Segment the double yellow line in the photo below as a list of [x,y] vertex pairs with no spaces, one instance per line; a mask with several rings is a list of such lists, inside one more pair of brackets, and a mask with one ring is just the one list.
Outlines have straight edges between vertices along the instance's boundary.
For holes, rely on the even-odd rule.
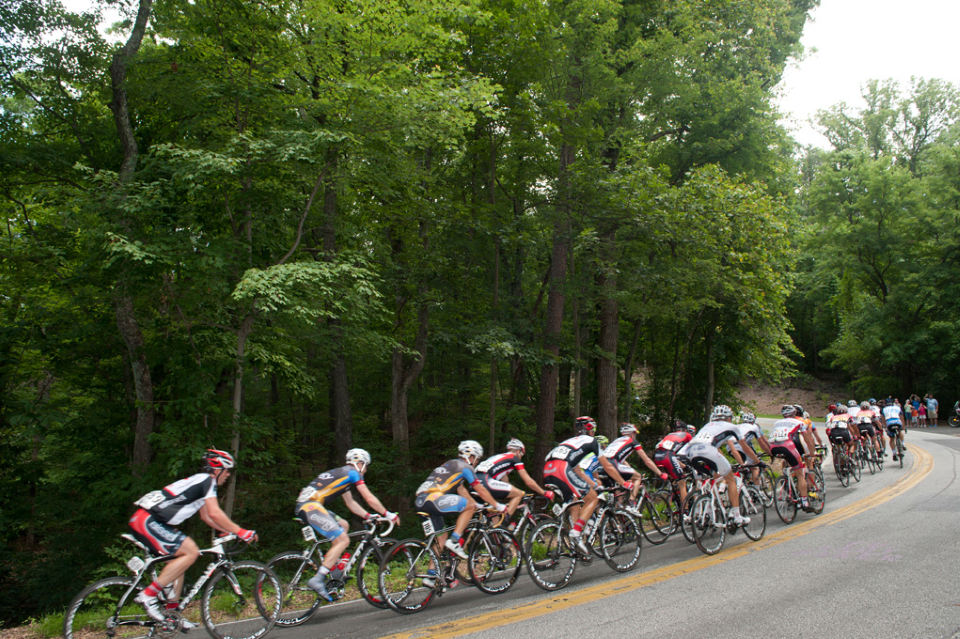
[[933,457],[914,443],[909,449],[915,460],[910,471],[887,488],[854,503],[766,536],[758,542],[744,543],[713,556],[702,556],[646,572],[618,579],[546,599],[539,599],[534,602],[418,629],[384,636],[380,639],[450,639],[530,619],[580,605],[598,598],[625,593],[730,561],[794,539],[823,527],[842,521],[892,499],[911,489],[929,475],[933,467]]

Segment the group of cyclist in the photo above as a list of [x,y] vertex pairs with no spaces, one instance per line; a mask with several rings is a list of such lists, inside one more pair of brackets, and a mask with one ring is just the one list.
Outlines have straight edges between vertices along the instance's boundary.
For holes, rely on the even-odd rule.
[[894,461],[898,460],[896,444],[898,438],[905,449],[903,414],[901,408],[893,402],[871,399],[858,403],[854,400],[849,400],[845,406],[840,402],[829,405],[826,420],[827,436],[835,445],[845,447],[848,453],[852,455],[855,444],[858,439],[869,442],[876,451],[878,456],[886,456],[885,448],[888,444]]
[[[727,484],[733,524],[744,526],[751,520],[740,513],[734,469],[723,450],[738,464],[751,464],[756,478],[761,453],[780,458],[796,477],[803,510],[811,511],[808,499],[817,497],[806,479],[817,444],[823,444],[814,424],[800,405],[784,405],[768,440],[752,413],[743,413],[735,424],[732,408],[722,404],[713,408],[709,422],[700,429],[677,420],[672,431],[658,442],[651,458],[637,440],[638,426],[629,423],[621,424],[620,437],[611,442],[597,432],[597,422],[586,416],[575,419],[573,435],[548,452],[544,462],[542,488],[527,472],[523,460],[527,448],[517,437],[508,440],[505,451],[483,460],[484,448],[473,439],[460,442],[457,456],[436,467],[416,491],[414,507],[440,531],[446,516],[457,516],[452,534],[438,537],[438,543],[464,560],[463,536],[477,508],[476,495],[509,521],[525,493],[505,480],[514,470],[533,494],[565,503],[583,501],[571,507],[574,524],[569,536],[580,553],[589,553],[581,534],[598,504],[601,490],[619,485],[637,497],[639,472],[626,462],[633,453],[659,479],[676,483],[681,500],[686,497],[685,473],[688,467],[703,477],[720,476]],[[204,456],[201,472],[143,496],[129,524],[134,536],[155,554],[175,556],[138,598],[151,618],[163,620],[163,607],[177,607],[184,572],[198,559],[198,545],[174,527],[196,513],[215,530],[235,534],[244,541],[255,541],[257,532],[240,528],[219,508],[216,491],[228,478],[235,465],[230,453],[210,448]],[[368,451],[354,447],[346,453],[344,466],[323,472],[300,491],[294,508],[297,518],[331,543],[316,574],[307,585],[328,601],[327,579],[349,544],[348,522],[327,510],[331,500],[339,496],[351,512],[367,521],[372,516],[371,511],[397,525],[400,516],[387,510],[366,485],[364,477],[372,462]],[[894,438],[903,436],[902,414],[897,406],[872,401],[829,406],[827,437],[837,445],[850,447],[857,438],[866,438],[882,454],[886,433],[896,460]],[[367,509],[352,496],[351,487],[364,499]]]

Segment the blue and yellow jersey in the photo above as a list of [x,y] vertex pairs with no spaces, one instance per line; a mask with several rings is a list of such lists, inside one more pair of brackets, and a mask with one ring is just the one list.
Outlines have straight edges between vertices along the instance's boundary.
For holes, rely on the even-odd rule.
[[417,496],[424,493],[441,493],[446,494],[455,492],[462,481],[466,481],[471,487],[479,482],[472,467],[465,461],[461,459],[453,459],[434,469],[425,482],[420,485],[416,492]]
[[352,485],[364,484],[364,479],[354,467],[349,465],[322,473],[307,486],[302,489],[297,499],[297,505],[309,501],[322,503],[328,499],[340,495],[348,490]]

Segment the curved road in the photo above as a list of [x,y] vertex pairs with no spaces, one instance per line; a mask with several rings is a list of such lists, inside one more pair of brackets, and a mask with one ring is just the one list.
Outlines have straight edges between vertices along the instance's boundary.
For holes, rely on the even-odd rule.
[[908,465],[902,470],[888,461],[884,471],[843,489],[827,465],[827,509],[819,516],[800,513],[792,526],[784,526],[769,508],[767,534],[760,542],[750,543],[741,533],[728,538],[727,546],[716,557],[705,557],[679,535],[658,548],[645,544],[639,570],[623,575],[614,574],[601,562],[579,566],[570,587],[552,594],[535,587],[524,571],[508,594],[490,597],[465,586],[448,593],[419,614],[407,616],[375,610],[361,600],[320,610],[314,619],[299,628],[275,631],[271,636],[305,639],[318,637],[409,638],[469,637],[477,639],[550,637],[654,637],[662,639],[696,637],[812,637],[827,633],[831,638],[960,637],[960,588],[960,494],[957,479],[960,437],[923,431],[910,431]]

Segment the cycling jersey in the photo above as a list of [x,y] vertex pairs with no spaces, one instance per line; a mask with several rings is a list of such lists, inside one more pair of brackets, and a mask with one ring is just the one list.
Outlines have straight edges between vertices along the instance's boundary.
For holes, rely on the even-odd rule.
[[577,465],[580,460],[591,452],[599,457],[600,452],[599,445],[594,437],[587,435],[580,435],[566,440],[552,450],[548,454],[545,461],[559,460],[568,462],[572,466]]
[[850,416],[847,413],[832,415],[828,417],[828,424],[831,429],[839,429],[848,430]]
[[479,483],[472,466],[462,459],[453,459],[436,468],[418,488],[415,494],[448,494],[456,492],[459,485],[464,481],[473,487]]
[[525,468],[521,459],[514,452],[507,452],[490,457],[479,464],[476,469],[476,474],[482,478],[485,475],[497,480],[502,480],[504,476],[515,469],[519,470]]
[[806,432],[807,426],[802,420],[794,418],[786,418],[775,422],[773,433],[770,439],[771,442],[782,442],[797,439],[801,433]]
[[[750,448],[757,452],[753,442],[764,436],[762,429],[755,423],[742,423],[740,427],[742,438]],[[735,444],[735,446],[740,453],[745,454],[745,452],[739,443]]]
[[696,445],[705,444],[717,448],[728,442],[734,443],[742,437],[741,427],[731,422],[721,421],[713,421],[705,425],[680,452],[683,454],[684,450],[689,450]]
[[899,406],[894,405],[890,406],[886,406],[881,410],[885,421],[888,426],[892,424],[898,424],[902,426],[902,412]]
[[686,431],[676,431],[668,434],[657,444],[656,451],[664,450],[668,451],[677,452],[687,443],[693,438],[692,434]]
[[138,506],[149,512],[157,521],[174,526],[183,522],[201,509],[207,498],[216,497],[217,481],[210,473],[198,473],[169,485],[158,491],[152,491],[136,502]]
[[365,483],[363,478],[353,466],[348,465],[322,473],[305,487],[301,491],[296,500],[298,505],[308,501],[318,502],[322,504],[326,500],[340,495],[348,490],[351,486]]
[[706,424],[678,453],[687,456],[694,469],[703,474],[710,475],[717,473],[724,475],[730,472],[731,468],[729,461],[721,454],[718,448],[727,443],[736,443],[742,436],[740,427],[732,422],[722,421],[713,421]]
[[612,460],[617,464],[622,464],[634,451],[643,452],[642,445],[631,435],[627,435],[618,438],[609,444],[600,455]]
[[671,480],[675,480],[680,479],[683,475],[683,468],[677,456],[678,451],[693,438],[693,435],[684,430],[671,432],[659,441],[654,452],[653,462],[664,472],[666,472]]

